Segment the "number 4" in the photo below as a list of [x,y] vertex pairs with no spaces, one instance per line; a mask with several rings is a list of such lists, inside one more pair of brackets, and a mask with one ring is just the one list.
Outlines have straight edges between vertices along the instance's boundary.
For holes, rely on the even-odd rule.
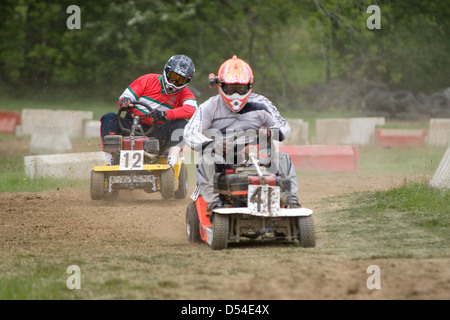
[[256,202],[257,204],[257,211],[260,212],[261,210],[262,200],[263,202],[262,196],[266,194],[264,191],[267,190],[267,196],[268,200],[267,205],[267,211],[272,214],[272,209],[271,205],[272,201],[272,193],[273,189],[271,188],[266,188],[265,190],[260,186],[255,189],[255,191],[250,198],[251,203],[252,202]]
[[250,198],[251,203],[252,202],[256,202],[257,204],[257,210],[258,212],[261,211],[261,203],[262,199],[261,198],[262,189],[261,187],[257,187],[255,190],[255,191]]

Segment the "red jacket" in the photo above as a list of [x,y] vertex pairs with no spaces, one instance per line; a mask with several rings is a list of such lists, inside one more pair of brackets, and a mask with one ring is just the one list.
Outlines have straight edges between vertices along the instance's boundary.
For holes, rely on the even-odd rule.
[[[148,107],[137,105],[131,108],[132,113],[142,116],[143,115],[150,114],[152,109],[156,108],[161,111],[165,111],[168,120],[181,119],[190,119],[194,113],[197,107],[197,103],[194,94],[186,87],[175,93],[170,95],[166,94],[162,82],[162,75],[156,74],[147,74],[140,77],[131,83],[119,98],[119,101],[125,97],[145,103]],[[150,126],[153,122],[151,117],[149,117],[142,120],[142,122]]]

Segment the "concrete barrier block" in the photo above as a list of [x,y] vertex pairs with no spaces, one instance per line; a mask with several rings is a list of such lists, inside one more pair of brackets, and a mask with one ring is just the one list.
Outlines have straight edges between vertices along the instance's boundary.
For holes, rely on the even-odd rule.
[[72,150],[72,146],[71,142],[69,138],[65,133],[63,128],[36,127],[31,137],[29,145],[29,149],[30,153],[35,155],[40,154],[51,154],[66,153]]
[[426,144],[430,146],[446,146],[449,142],[448,132],[450,129],[450,119],[444,119],[434,118],[430,120],[429,134],[426,140]]
[[350,118],[346,119],[342,118],[330,119],[316,119],[316,131],[315,144],[330,145],[347,145],[366,146],[375,145],[376,141],[376,128],[385,124],[385,117],[366,117],[364,118]]
[[301,119],[289,118],[286,119],[290,127],[291,131],[289,135],[283,142],[283,144],[290,145],[299,145],[308,144],[309,142],[309,123],[306,122]]
[[65,178],[79,180],[86,180],[90,179],[91,170],[95,166],[104,164],[104,156],[103,152],[91,152],[87,153],[73,153],[49,155],[25,156],[24,159],[25,173],[26,177],[31,179],[38,178],[53,178],[58,179]]
[[89,111],[81,111],[59,110],[55,110],[55,117],[59,122],[59,120],[64,121],[65,118],[67,122],[67,133],[70,138],[77,137],[84,137],[84,126],[86,121],[92,120],[93,116],[93,112]]
[[341,146],[319,145],[304,145],[302,146],[288,145],[279,146],[279,150],[289,154],[296,170],[308,172],[359,172],[359,147],[346,145]]
[[100,125],[101,125],[100,121],[90,120],[89,120],[85,122],[84,131],[84,137],[88,138],[95,137],[100,137]]
[[401,129],[377,129],[377,146],[386,147],[419,147],[425,145],[425,139],[428,133],[427,130]]
[[442,159],[429,184],[431,187],[439,189],[450,189],[450,129],[447,134],[448,138],[448,147]]
[[21,117],[20,112],[16,111],[14,111],[0,110],[0,133],[9,134],[10,134],[14,135],[15,133],[16,126],[20,125],[21,123]]
[[14,135],[15,133],[15,131],[17,120],[13,118],[0,118],[0,133]]
[[62,124],[53,122],[53,110],[47,109],[23,109],[21,114],[22,118],[22,123],[17,133],[19,135],[32,135],[35,131],[37,127],[41,127],[45,126],[50,128],[57,127],[62,127]]
[[64,129],[69,138],[80,137],[84,137],[84,122],[87,120],[92,120],[93,116],[93,112],[89,111],[54,110],[44,109],[22,109],[22,123],[20,131],[19,130],[20,135],[32,135],[36,127],[60,128]]

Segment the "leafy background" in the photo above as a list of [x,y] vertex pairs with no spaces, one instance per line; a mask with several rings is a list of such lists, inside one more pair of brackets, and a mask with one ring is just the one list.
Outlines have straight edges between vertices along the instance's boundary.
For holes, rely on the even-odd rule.
[[[99,1],[3,0],[0,4],[0,83],[2,94],[15,97],[80,98],[93,98],[114,102],[126,86],[137,77],[146,73],[160,73],[164,64],[171,55],[182,53],[191,57],[198,68],[192,85],[201,101],[211,95],[207,80],[209,73],[216,73],[221,63],[235,54],[249,62],[255,73],[255,91],[263,93],[286,109],[308,108],[308,101],[302,95],[302,88],[339,79],[348,83],[360,83],[364,81],[381,81],[393,89],[429,93],[448,87],[450,40],[449,34],[448,1],[392,1],[318,0],[300,1],[286,0],[256,1],[238,0],[170,0]],[[366,21],[371,15],[366,12],[368,5],[379,5],[381,12],[381,30],[367,30]],[[81,29],[68,30],[65,23],[71,14],[65,11],[70,4],[81,8]]]

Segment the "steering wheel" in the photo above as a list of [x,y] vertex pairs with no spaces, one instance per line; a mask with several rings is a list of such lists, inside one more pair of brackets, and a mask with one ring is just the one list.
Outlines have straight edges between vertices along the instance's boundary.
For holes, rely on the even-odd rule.
[[215,148],[220,148],[224,156],[230,152],[236,155],[246,149],[247,146],[255,143],[255,137],[251,137],[247,136],[245,131],[240,131],[242,132],[235,133],[230,136],[226,136],[215,140]]
[[[120,107],[117,113],[118,120],[118,124],[120,129],[123,134],[131,134],[133,130],[123,127],[121,120],[121,116],[123,112],[127,112],[133,119],[137,119],[137,125],[135,129],[135,133],[136,132],[143,135],[144,136],[148,136],[152,133],[156,126],[156,122],[154,121],[148,130],[144,132],[141,125],[141,119],[144,119],[152,116],[150,114],[142,116],[137,116],[133,114],[129,111],[129,108],[124,108]],[[138,104],[148,108],[149,107],[145,104],[141,102],[137,101],[132,101],[130,102],[134,105]]]

